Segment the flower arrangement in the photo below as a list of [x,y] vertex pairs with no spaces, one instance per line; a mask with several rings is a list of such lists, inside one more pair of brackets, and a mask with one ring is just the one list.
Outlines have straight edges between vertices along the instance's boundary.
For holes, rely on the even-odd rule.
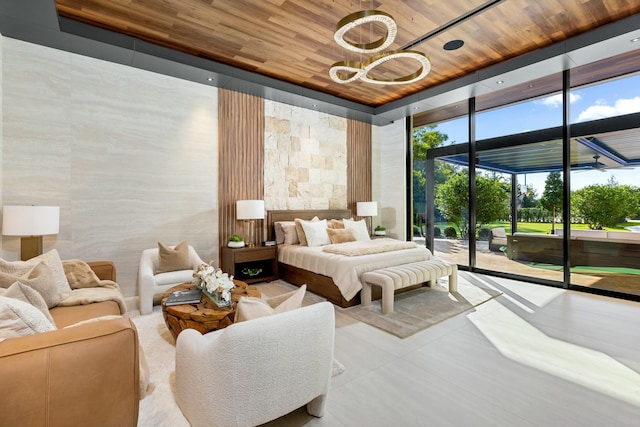
[[227,305],[231,302],[231,291],[235,286],[233,280],[233,276],[229,276],[220,269],[206,263],[198,266],[193,274],[194,279],[193,282],[195,286],[203,290],[207,294],[218,298]]

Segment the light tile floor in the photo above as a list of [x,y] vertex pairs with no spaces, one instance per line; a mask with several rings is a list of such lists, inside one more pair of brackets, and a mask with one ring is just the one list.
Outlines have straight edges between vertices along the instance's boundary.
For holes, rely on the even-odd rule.
[[345,373],[333,378],[325,415],[318,419],[311,417],[302,409],[272,422],[267,426],[394,426],[504,426],[515,427],[550,426],[567,427],[640,426],[640,303],[563,290],[527,283],[462,272],[502,291],[503,295],[459,316],[454,317],[405,339],[401,339],[350,318],[337,309],[335,357],[347,367]]

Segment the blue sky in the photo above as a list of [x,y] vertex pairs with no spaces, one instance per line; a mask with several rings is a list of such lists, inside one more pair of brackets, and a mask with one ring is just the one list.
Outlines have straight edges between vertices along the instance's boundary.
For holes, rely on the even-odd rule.
[[[478,114],[476,118],[477,140],[557,126],[562,125],[562,103],[561,94],[548,97]],[[570,119],[572,123],[592,120],[637,112],[640,112],[640,74],[615,80],[600,84],[576,89],[571,92]],[[637,185],[637,171],[630,169],[582,172],[572,174],[572,188],[575,189],[595,183],[606,183],[612,176],[621,184]],[[439,124],[437,129],[450,137],[448,143],[459,143],[467,141],[467,122],[465,118]],[[526,184],[531,184],[542,194],[546,174],[528,174]]]

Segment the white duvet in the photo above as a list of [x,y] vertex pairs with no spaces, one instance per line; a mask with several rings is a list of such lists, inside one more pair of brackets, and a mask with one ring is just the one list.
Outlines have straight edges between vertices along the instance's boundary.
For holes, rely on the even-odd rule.
[[434,255],[425,247],[418,247],[387,252],[356,256],[348,256],[331,253],[324,251],[322,246],[318,247],[312,247],[296,245],[278,245],[278,261],[290,265],[319,274],[331,277],[345,299],[350,300],[363,288],[359,276],[364,272],[387,267],[431,259]]

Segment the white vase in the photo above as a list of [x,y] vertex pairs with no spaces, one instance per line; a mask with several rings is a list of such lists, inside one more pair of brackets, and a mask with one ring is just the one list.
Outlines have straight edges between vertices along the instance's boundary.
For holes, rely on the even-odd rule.
[[245,242],[243,241],[238,242],[236,241],[229,241],[228,243],[228,247],[233,248],[241,248],[245,246]]

